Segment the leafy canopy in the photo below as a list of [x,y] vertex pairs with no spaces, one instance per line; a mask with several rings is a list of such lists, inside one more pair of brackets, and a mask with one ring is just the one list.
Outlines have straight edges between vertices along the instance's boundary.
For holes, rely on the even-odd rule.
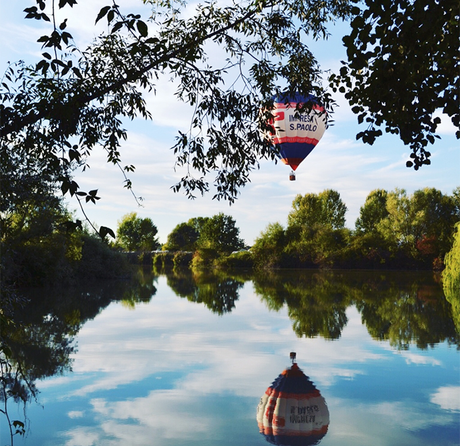
[[236,221],[229,215],[223,213],[219,213],[210,218],[206,219],[200,231],[198,240],[197,241],[197,247],[200,249],[209,249],[214,250],[219,253],[227,253],[244,248],[244,242],[239,235],[239,229],[236,225]]
[[196,246],[197,241],[199,236],[199,233],[191,222],[184,222],[177,225],[168,235],[166,244],[163,247],[164,250],[175,251],[194,251]]
[[[352,9],[351,33],[343,38],[348,60],[344,62],[339,74],[330,77],[332,87],[344,93],[360,123],[365,123],[368,127],[356,136],[371,145],[382,133],[381,126],[387,132],[397,134],[405,144],[411,148],[411,154],[407,166],[417,169],[424,164],[430,164],[430,153],[426,146],[434,143],[441,120],[441,112],[449,117],[456,128],[460,129],[460,59],[459,55],[460,7],[457,0],[367,0]],[[460,139],[460,130],[456,134]]]
[[160,245],[157,236],[158,230],[150,218],[139,218],[136,213],[132,212],[123,216],[118,226],[117,233],[117,240],[120,246],[129,251],[136,251],[140,250],[147,251],[152,251],[158,249]]
[[288,222],[289,226],[304,226],[311,227],[325,225],[329,226],[333,229],[340,229],[345,227],[345,216],[347,209],[338,192],[334,190],[328,189],[318,194],[310,193],[303,196],[299,194],[296,196],[292,204],[293,209],[288,216]]
[[376,232],[378,223],[388,216],[387,203],[388,192],[385,190],[377,189],[370,192],[366,199],[364,204],[360,209],[360,215],[355,223],[356,230],[362,233],[372,233]]

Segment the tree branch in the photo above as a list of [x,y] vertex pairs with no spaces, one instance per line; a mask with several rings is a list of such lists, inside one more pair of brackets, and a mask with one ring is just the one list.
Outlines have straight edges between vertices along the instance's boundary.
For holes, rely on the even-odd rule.
[[[259,11],[256,9],[251,9],[243,16],[231,23],[198,39],[191,39],[190,42],[162,55],[140,69],[127,74],[127,76],[109,85],[104,88],[95,90],[91,93],[77,95],[73,96],[71,100],[64,104],[60,104],[61,107],[71,106],[73,104],[87,104],[96,99],[102,98],[107,94],[117,90],[125,85],[138,81],[144,75],[148,72],[160,66],[164,63],[172,60],[178,57],[192,48],[202,44],[206,41],[211,39],[232,29],[243,23]],[[50,111],[55,107],[49,102],[49,106],[39,111],[32,110],[25,116],[14,120],[14,122],[0,124],[0,137],[4,138],[11,134],[21,131],[26,127],[36,123],[50,115]]]

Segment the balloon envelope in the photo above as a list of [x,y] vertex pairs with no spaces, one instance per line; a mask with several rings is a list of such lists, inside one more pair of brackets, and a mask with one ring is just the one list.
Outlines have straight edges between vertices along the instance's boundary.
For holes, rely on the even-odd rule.
[[285,369],[266,391],[262,397],[257,409],[257,420],[260,432],[264,435],[267,441],[276,445],[293,445],[304,446],[318,444],[327,432],[329,424],[329,412],[325,400],[307,376],[302,372],[295,362],[291,368]]
[[[302,96],[297,93],[284,95],[279,97],[274,97],[274,108],[272,112],[274,119],[271,123],[273,133],[271,137],[274,144],[278,146],[280,152],[281,160],[284,164],[289,165],[295,171],[299,165],[311,152],[315,147],[323,135],[326,129],[326,113],[324,108],[318,103],[317,98],[312,95]],[[311,110],[299,112],[299,107],[306,103]]]

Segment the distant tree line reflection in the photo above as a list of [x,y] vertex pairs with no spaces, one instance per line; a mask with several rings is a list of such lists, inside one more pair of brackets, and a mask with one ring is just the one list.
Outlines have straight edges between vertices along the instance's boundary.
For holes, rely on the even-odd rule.
[[194,272],[189,269],[171,269],[163,272],[167,278],[167,283],[176,294],[193,302],[205,304],[211,311],[220,315],[231,312],[239,299],[239,292],[246,281],[252,281],[255,293],[272,310],[278,311],[286,306],[295,334],[300,337],[312,337],[321,336],[327,339],[338,339],[348,321],[346,313],[349,307],[355,306],[361,315],[362,321],[371,336],[375,339],[389,342],[391,346],[400,349],[408,349],[411,343],[423,349],[445,341],[458,346],[460,336],[454,323],[460,316],[444,296],[438,275],[430,273],[402,272],[322,271],[291,270],[254,272],[230,275],[222,272]]
[[299,336],[311,337],[320,336],[329,339],[338,339],[347,323],[346,309],[354,305],[359,312],[363,323],[372,337],[379,340],[388,340],[393,347],[406,350],[412,343],[424,349],[437,343],[446,341],[459,346],[459,334],[456,330],[454,320],[460,316],[452,313],[452,307],[445,298],[440,284],[435,281],[436,275],[403,272],[379,273],[357,271],[321,272],[292,271],[288,273],[284,272],[275,272],[254,278],[255,291],[267,305],[271,309],[277,310],[286,305],[295,333]]

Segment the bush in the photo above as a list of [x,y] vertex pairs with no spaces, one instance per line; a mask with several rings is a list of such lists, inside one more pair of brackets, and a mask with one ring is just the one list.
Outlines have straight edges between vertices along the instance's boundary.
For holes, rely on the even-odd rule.
[[130,275],[131,268],[125,255],[112,249],[103,241],[98,237],[87,234],[83,234],[81,238],[83,243],[82,250],[82,256],[77,272],[79,277],[89,280],[105,279],[124,278]]
[[160,252],[155,255],[153,259],[153,265],[158,268],[170,266],[174,266],[174,253],[170,253],[166,251],[164,252]]
[[215,266],[215,262],[219,256],[217,250],[210,248],[201,248],[194,252],[193,258],[191,264],[192,269],[197,269],[212,268]]
[[180,267],[189,266],[192,261],[193,257],[193,253],[192,252],[182,251],[177,251],[174,255],[173,259],[174,267]]
[[219,258],[217,261],[217,266],[223,268],[252,268],[254,264],[253,256],[250,251],[241,251],[239,252],[235,252],[228,256]]

